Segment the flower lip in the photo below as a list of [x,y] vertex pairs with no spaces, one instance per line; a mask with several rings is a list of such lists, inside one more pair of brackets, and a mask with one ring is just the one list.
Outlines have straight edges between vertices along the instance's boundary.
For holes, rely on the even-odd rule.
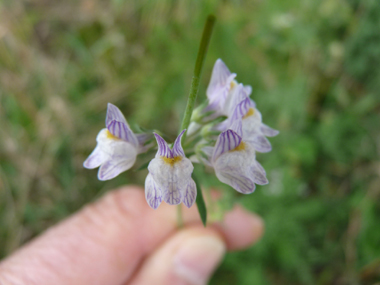
[[262,185],[267,184],[268,182],[265,171],[262,167],[256,160],[255,149],[251,143],[247,141],[242,141],[241,138],[234,130],[229,129],[221,133],[215,146],[211,163],[215,170],[216,175],[220,181],[229,185],[242,194],[247,194],[251,193],[255,190],[256,186],[255,184]]
[[178,136],[173,145],[172,150],[168,145],[164,139],[159,135],[155,133],[154,134],[157,140],[158,148],[156,155],[150,162],[148,166],[149,173],[146,179],[145,186],[146,199],[149,205],[155,210],[163,200],[170,205],[176,205],[182,202],[188,207],[191,207],[195,201],[197,192],[195,183],[191,177],[194,168],[190,160],[184,156],[185,154],[181,145],[181,139],[185,131],[184,129]]
[[99,133],[97,137],[97,145],[94,150],[86,160],[83,164],[84,167],[91,169],[96,168],[100,166],[98,173],[98,179],[102,181],[111,179],[115,177],[120,174],[120,173],[129,169],[132,167],[136,159],[137,153],[137,149],[130,143],[118,138],[113,136],[108,130],[109,129],[103,128]]

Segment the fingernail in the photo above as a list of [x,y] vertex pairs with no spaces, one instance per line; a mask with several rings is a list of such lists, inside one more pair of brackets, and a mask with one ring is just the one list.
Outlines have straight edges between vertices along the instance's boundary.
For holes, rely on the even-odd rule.
[[195,285],[206,284],[211,275],[222,259],[226,250],[224,242],[220,239],[214,236],[204,236],[200,237],[196,237],[186,242],[177,253],[174,260],[174,268],[175,274],[183,280],[187,284],[193,284]]

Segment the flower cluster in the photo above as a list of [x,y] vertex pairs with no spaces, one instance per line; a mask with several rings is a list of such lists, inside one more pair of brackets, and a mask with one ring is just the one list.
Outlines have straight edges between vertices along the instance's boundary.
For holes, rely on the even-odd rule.
[[[276,136],[279,132],[262,123],[262,117],[254,101],[249,97],[253,89],[249,86],[245,86],[235,80],[236,74],[230,72],[222,60],[218,59],[215,64],[207,91],[207,102],[194,110],[188,132],[186,150],[182,148],[181,140],[186,130],[182,130],[171,148],[159,134],[153,133],[157,143],[157,152],[155,156],[150,162],[148,168],[149,173],[145,181],[145,194],[148,204],[155,210],[163,200],[167,203],[173,205],[184,203],[188,208],[193,205],[197,195],[196,185],[192,177],[193,167],[192,162],[205,164],[213,168],[217,177],[220,181],[229,185],[239,192],[245,194],[253,193],[256,184],[261,185],[267,184],[266,172],[256,159],[256,152],[270,152],[271,146],[267,137]],[[108,180],[131,168],[135,163],[138,154],[148,151],[155,146],[151,142],[153,135],[149,133],[143,133],[135,134],[131,129],[121,111],[115,106],[109,103],[106,118],[106,128],[101,130],[97,137],[97,146],[84,163],[85,168],[96,168],[100,166],[98,173],[99,180]],[[195,154],[188,159],[186,153]]]
[[[220,181],[229,185],[239,192],[245,194],[252,193],[255,189],[255,184],[262,185],[267,184],[266,172],[256,159],[256,152],[267,152],[271,151],[271,145],[266,137],[276,136],[279,132],[269,127],[262,123],[262,117],[256,106],[255,102],[249,97],[252,90],[251,86],[245,86],[235,80],[236,74],[230,72],[222,60],[218,59],[214,66],[210,82],[207,91],[207,97],[209,101],[209,105],[201,113],[206,114],[210,109],[215,114],[226,117],[226,119],[212,128],[221,132],[216,141],[214,147],[205,146],[200,150],[206,155],[206,159],[201,159],[214,168],[216,175]],[[202,119],[207,119],[207,114],[198,118],[199,123],[202,123]]]

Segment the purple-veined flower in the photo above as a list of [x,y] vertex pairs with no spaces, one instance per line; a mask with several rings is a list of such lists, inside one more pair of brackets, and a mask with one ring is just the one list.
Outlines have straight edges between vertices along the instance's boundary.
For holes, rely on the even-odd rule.
[[247,92],[247,88],[242,85],[244,84],[239,83],[234,86],[234,87],[229,93],[226,99],[224,104],[222,114],[230,118],[234,112],[238,104],[247,98],[249,99],[252,106],[256,106],[255,102],[251,99],[249,98],[250,92]]
[[135,135],[130,128],[123,114],[115,105],[108,103],[106,119],[106,127],[99,132],[96,139],[97,145],[93,151],[83,164],[85,168],[92,169],[100,166],[98,173],[98,179],[103,181],[112,179],[121,173],[131,168],[134,164],[139,153],[146,151],[146,149],[143,145],[147,137],[146,134]]
[[[208,108],[207,106],[206,111],[215,111],[219,115],[227,115],[226,112],[229,108],[225,103],[232,100],[228,97],[235,97],[234,90],[238,85],[237,81],[235,80],[236,74],[230,72],[228,68],[222,60],[218,59],[214,65],[209,85],[206,92],[209,103]],[[243,86],[244,91],[249,95],[252,90],[250,86]],[[229,103],[226,104],[229,105]]]
[[242,126],[241,121],[235,121],[231,128],[221,133],[218,138],[214,148],[205,148],[204,152],[210,154],[210,163],[214,169],[216,175],[220,181],[229,185],[239,192],[245,194],[252,193],[255,189],[255,184],[263,185],[268,183],[265,170],[263,168],[256,160],[255,148],[252,144],[242,139]]
[[269,152],[272,148],[270,143],[266,137],[272,137],[278,135],[279,131],[273,129],[263,123],[262,122],[262,116],[260,112],[256,107],[254,102],[248,97],[246,98],[236,105],[233,112],[227,121],[229,125],[232,125],[234,121],[238,120],[242,120],[242,135],[245,141],[251,143],[258,152]]
[[176,139],[171,150],[163,138],[157,134],[154,134],[156,138],[158,146],[158,150],[154,159],[151,160],[148,167],[149,172],[145,182],[145,195],[148,203],[154,210],[161,204],[162,200],[171,205],[176,205],[182,202],[189,208],[193,205],[197,195],[195,182],[191,177],[194,168],[190,160],[186,157],[181,144],[181,139],[185,130],[183,130]]

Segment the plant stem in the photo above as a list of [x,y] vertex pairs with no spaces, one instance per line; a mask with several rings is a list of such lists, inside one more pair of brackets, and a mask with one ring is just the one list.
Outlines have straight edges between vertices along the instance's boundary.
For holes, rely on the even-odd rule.
[[[207,52],[213,28],[215,21],[215,16],[209,15],[206,21],[203,32],[202,37],[199,48],[196,62],[192,79],[190,91],[185,112],[181,126],[180,131],[188,128],[198,92],[199,88],[200,77],[203,65]],[[185,141],[186,133],[183,136],[182,141]]]
[[[215,21],[215,16],[209,15],[207,19],[204,27],[202,36],[199,48],[196,62],[192,79],[190,91],[185,111],[185,114],[181,125],[180,132],[185,129],[188,129],[190,122],[191,116],[193,111],[199,88],[200,77],[203,65],[207,52],[211,36]],[[178,226],[180,229],[183,225],[182,209],[180,204],[177,207],[177,216]],[[186,138],[186,131],[182,138],[182,142],[184,142]]]
[[184,224],[183,219],[181,204],[177,205],[177,224],[178,228],[182,228]]

